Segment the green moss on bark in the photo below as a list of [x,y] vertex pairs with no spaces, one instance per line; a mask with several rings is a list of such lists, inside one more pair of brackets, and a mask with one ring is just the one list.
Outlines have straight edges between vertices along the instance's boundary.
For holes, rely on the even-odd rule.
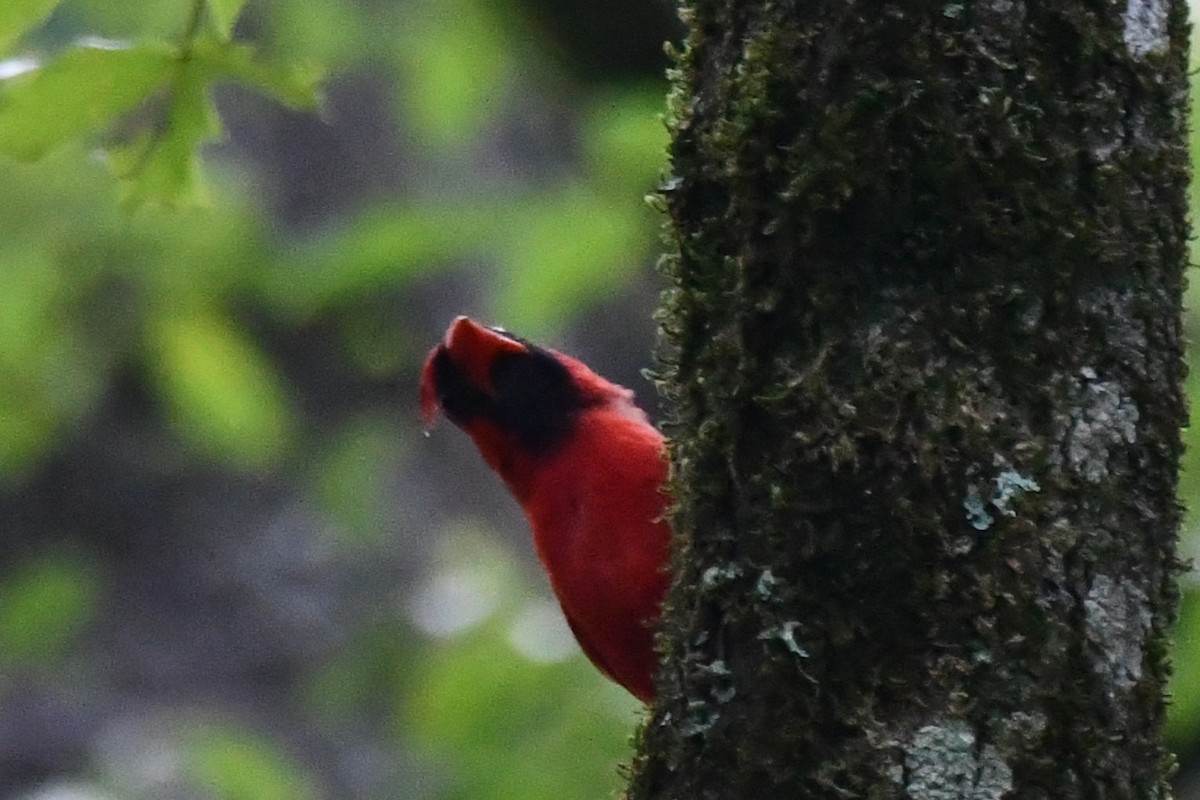
[[672,426],[679,579],[667,603],[662,700],[644,731],[630,798],[839,797],[1157,797],[1166,795],[1160,735],[1166,630],[1174,607],[1175,480],[1183,415],[1179,313],[1185,250],[1185,14],[1182,2],[1027,4],[1018,0],[791,4],[698,0],[683,9],[690,29],[669,103],[674,176],[663,189],[677,251],[664,262],[674,285],[662,314],[669,345],[663,388],[677,410]]

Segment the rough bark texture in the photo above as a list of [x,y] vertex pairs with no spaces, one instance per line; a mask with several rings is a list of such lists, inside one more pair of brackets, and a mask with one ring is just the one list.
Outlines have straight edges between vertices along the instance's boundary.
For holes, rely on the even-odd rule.
[[1160,738],[1168,629],[1175,604],[1176,473],[1184,413],[1179,315],[1185,256],[1185,9],[1182,0],[988,2],[697,0],[683,9],[690,28],[671,100],[674,174],[663,190],[677,244],[664,318],[670,349],[664,384],[678,411],[672,428],[679,576],[666,608],[660,700],[642,734],[629,798],[1162,798],[1169,760]]

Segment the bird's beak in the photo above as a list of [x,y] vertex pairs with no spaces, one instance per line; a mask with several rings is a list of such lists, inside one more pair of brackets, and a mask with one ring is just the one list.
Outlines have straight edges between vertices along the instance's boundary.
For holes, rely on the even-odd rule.
[[420,388],[420,413],[426,429],[433,426],[440,406],[434,363],[440,352],[447,352],[456,368],[465,378],[468,384],[484,391],[490,390],[490,370],[497,356],[503,353],[518,353],[527,351],[525,344],[499,331],[481,325],[466,316],[458,316],[450,325],[442,342],[431,351],[424,364]]

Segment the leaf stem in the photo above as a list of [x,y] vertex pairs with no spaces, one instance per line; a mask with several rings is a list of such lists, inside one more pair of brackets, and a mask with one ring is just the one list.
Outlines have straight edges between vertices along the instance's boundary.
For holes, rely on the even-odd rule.
[[181,61],[186,61],[191,57],[196,39],[199,35],[207,5],[207,0],[193,0],[191,11],[188,20],[181,37],[179,55]]

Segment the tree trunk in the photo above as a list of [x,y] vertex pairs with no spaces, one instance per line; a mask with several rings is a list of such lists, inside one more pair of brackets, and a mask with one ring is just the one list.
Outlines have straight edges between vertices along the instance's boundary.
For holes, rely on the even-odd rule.
[[1169,633],[1175,602],[1176,475],[1183,413],[1180,315],[1186,236],[1186,10],[1182,0],[988,2],[696,0],[683,9],[690,31],[669,102],[674,176],[663,189],[677,245],[663,320],[670,348],[663,384],[677,412],[671,426],[678,576],[665,610],[660,698],[641,735],[629,798],[1162,798],[1170,761],[1161,740]]

